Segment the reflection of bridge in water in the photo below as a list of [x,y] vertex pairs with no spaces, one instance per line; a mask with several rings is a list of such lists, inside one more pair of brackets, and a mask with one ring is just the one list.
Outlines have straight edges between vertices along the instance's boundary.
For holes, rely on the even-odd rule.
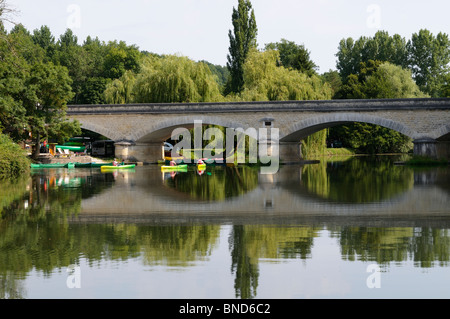
[[80,214],[72,221],[87,222],[113,222],[163,224],[215,223],[226,224],[285,224],[289,223],[354,225],[375,226],[433,226],[450,227],[450,195],[448,185],[448,173],[436,174],[432,172],[414,172],[414,185],[398,194],[377,202],[357,203],[346,203],[329,200],[307,191],[301,183],[301,175],[302,166],[284,166],[277,174],[271,175],[260,174],[258,186],[244,195],[228,198],[222,201],[202,201],[164,185],[158,166],[137,167],[135,173],[120,172],[117,176],[114,186],[93,197],[83,200]]

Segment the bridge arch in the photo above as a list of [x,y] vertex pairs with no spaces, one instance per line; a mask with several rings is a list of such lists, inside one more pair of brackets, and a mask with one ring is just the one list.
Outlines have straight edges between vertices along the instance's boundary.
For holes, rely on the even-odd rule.
[[377,116],[358,113],[332,113],[330,114],[326,114],[305,119],[295,123],[287,128],[282,136],[280,136],[280,141],[285,142],[297,142],[307,136],[323,129],[346,123],[356,122],[360,122],[373,124],[383,126],[401,133],[409,137],[414,138],[417,136],[417,132],[416,132],[402,123],[392,120]]
[[93,123],[90,123],[92,122],[81,119],[76,119],[80,122],[81,126],[81,129],[88,130],[101,135],[107,138],[112,140],[116,140],[120,139],[120,133],[109,128],[104,126]]
[[442,126],[431,132],[431,138],[434,138],[439,140],[450,141],[450,124],[446,124],[448,125]]
[[166,120],[155,122],[150,125],[140,129],[135,132],[133,140],[138,143],[152,143],[164,141],[170,137],[174,129],[182,127],[190,129],[194,127],[195,121],[201,121],[202,124],[215,125],[230,128],[241,128],[246,130],[249,126],[235,121],[228,120],[222,117],[206,116],[197,116],[185,116],[177,117]]

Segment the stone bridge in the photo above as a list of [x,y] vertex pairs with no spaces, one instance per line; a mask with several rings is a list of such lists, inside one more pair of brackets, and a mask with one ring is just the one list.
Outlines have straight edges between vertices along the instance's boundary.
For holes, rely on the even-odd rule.
[[281,162],[297,162],[301,160],[300,141],[309,135],[322,129],[350,122],[361,122],[375,124],[395,130],[411,138],[414,143],[414,154],[436,158],[450,158],[450,98],[434,99],[325,100],[317,101],[236,102],[228,103],[129,104],[119,105],[69,105],[67,113],[69,118],[78,120],[84,129],[95,132],[115,141],[116,156],[128,160],[149,163],[155,163],[163,157],[162,144],[169,138],[176,127],[193,128],[195,121],[236,129],[240,128],[244,130],[266,128],[270,134],[271,129],[278,128],[279,137],[270,139],[270,143],[278,143]]

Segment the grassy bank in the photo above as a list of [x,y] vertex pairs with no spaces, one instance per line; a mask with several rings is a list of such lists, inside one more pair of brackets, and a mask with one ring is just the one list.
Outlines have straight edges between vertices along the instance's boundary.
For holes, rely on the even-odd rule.
[[29,172],[30,168],[30,162],[25,151],[20,148],[20,146],[15,143],[6,135],[0,134],[0,179],[12,178],[16,178],[24,174]]
[[412,158],[404,162],[405,165],[416,166],[438,166],[449,165],[449,161],[444,159],[433,159],[425,157],[415,156],[412,157]]
[[326,148],[325,151],[324,155],[327,156],[351,156],[356,154],[354,151],[348,148]]

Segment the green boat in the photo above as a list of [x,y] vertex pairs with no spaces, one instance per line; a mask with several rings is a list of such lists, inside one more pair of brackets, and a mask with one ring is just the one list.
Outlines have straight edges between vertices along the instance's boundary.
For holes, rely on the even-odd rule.
[[75,163],[75,167],[78,168],[96,168],[104,166],[111,166],[113,165],[112,161],[111,163],[98,163],[90,162],[88,163]]
[[70,168],[70,169],[75,167],[75,164],[73,163],[58,163],[40,164],[36,164],[32,163],[31,166],[31,168],[36,169],[55,168]]
[[61,145],[56,145],[55,148],[60,149],[66,149],[70,151],[79,152],[84,152],[85,148],[85,146],[77,146]]

